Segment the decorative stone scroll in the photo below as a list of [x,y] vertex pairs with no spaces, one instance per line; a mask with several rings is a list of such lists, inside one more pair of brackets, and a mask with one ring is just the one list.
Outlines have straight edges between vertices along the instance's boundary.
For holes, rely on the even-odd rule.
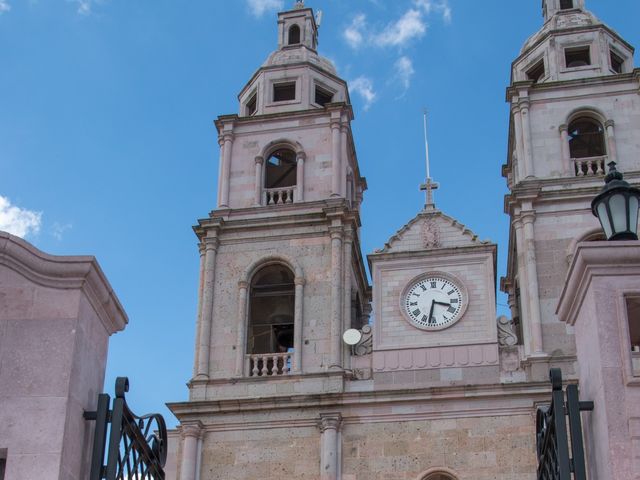
[[440,246],[440,232],[439,227],[434,216],[428,216],[424,221],[422,227],[422,239],[424,248],[436,248]]
[[498,341],[501,346],[513,346],[518,343],[518,339],[516,331],[515,326],[512,319],[507,318],[507,317],[503,315],[498,317],[497,321],[498,333]]

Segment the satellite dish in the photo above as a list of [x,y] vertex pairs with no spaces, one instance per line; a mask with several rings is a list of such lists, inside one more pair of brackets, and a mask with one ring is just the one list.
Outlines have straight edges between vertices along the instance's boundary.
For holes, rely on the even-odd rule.
[[362,334],[359,330],[351,328],[353,329],[351,329],[346,330],[343,334],[343,340],[347,345],[351,345],[352,346],[358,344],[362,338]]
[[322,18],[323,13],[322,10],[318,10],[316,14],[315,20],[318,28],[319,28],[321,24]]

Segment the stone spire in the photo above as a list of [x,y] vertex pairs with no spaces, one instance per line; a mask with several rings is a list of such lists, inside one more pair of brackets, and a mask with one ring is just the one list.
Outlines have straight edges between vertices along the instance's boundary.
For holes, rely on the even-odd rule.
[[543,0],[542,3],[543,15],[545,22],[551,18],[559,12],[572,10],[575,11],[584,9],[584,4],[585,0]]

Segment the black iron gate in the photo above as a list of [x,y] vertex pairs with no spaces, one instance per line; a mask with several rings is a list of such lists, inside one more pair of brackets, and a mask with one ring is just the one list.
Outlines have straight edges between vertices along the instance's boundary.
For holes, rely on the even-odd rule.
[[125,394],[129,389],[128,379],[124,377],[117,377],[113,404],[110,410],[110,395],[103,393],[98,395],[97,411],[85,412],[84,419],[96,421],[89,480],[165,480],[164,468],[167,454],[167,431],[163,417],[159,414],[152,414],[138,417],[129,408],[125,399]]
[[[552,384],[552,400],[550,406],[539,408],[537,412],[536,429],[536,442],[538,462],[537,480],[586,480],[585,462],[580,411],[593,410],[594,404],[590,401],[579,401],[577,385],[571,384],[566,386],[566,404],[562,387],[562,375],[560,369],[554,368],[550,370],[550,380]],[[567,430],[567,418],[568,416],[569,432]]]

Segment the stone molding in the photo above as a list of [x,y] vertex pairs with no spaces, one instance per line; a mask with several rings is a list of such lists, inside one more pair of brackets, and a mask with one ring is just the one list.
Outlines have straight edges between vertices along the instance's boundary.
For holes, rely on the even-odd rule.
[[391,371],[416,370],[487,366],[498,365],[499,359],[497,343],[469,345],[457,345],[436,347],[387,350],[378,350],[373,352],[372,364],[375,372],[386,372]]
[[181,424],[180,427],[181,438],[191,437],[195,437],[196,439],[200,439],[204,433],[204,429],[202,423],[198,421],[194,423]]
[[109,335],[124,329],[128,321],[127,315],[95,258],[91,256],[54,256],[43,252],[24,240],[8,233],[0,231],[0,264],[13,270],[29,280],[41,286],[57,289],[81,289],[88,299]]
[[578,243],[576,249],[574,257],[568,271],[565,284],[556,309],[556,313],[560,320],[564,321],[570,325],[574,325],[577,319],[578,306],[583,300],[593,278],[602,275],[615,275],[619,276],[628,275],[640,275],[640,241],[594,241]]
[[321,413],[320,418],[318,422],[318,427],[323,434],[327,430],[333,430],[340,431],[342,425],[343,419],[342,415],[338,412],[334,413]]
[[434,467],[436,468],[431,468],[419,474],[416,478],[416,480],[428,480],[434,475],[442,475],[442,474],[450,476],[452,480],[456,480],[461,477],[454,471],[448,468],[444,467]]
[[248,283],[256,272],[261,268],[268,265],[280,263],[285,265],[291,269],[294,273],[294,278],[304,278],[304,274],[302,268],[293,258],[282,254],[274,254],[265,256],[253,262],[244,272],[240,281],[247,282]]

